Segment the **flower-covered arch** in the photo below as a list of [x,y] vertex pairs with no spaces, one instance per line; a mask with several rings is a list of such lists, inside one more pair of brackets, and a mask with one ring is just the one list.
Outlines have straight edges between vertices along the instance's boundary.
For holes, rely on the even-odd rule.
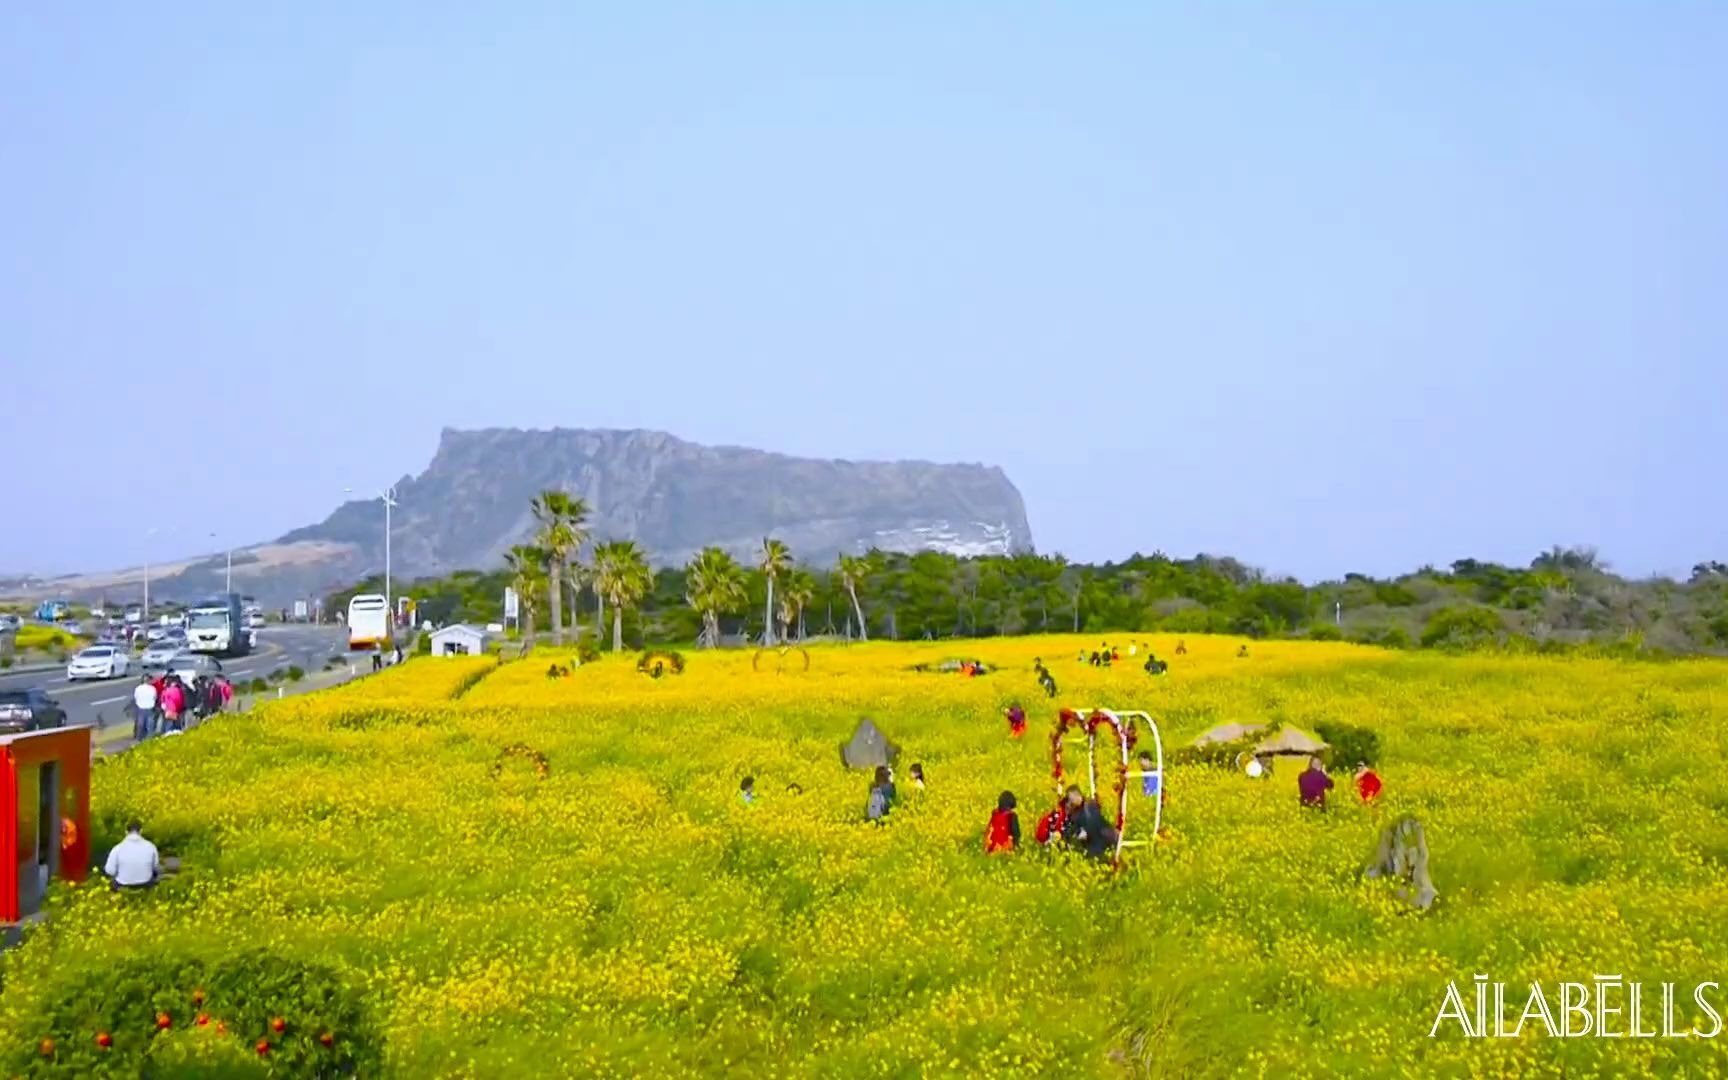
[[[1160,733],[1153,719],[1145,712],[1093,708],[1083,711],[1063,708],[1051,736],[1052,776],[1058,800],[1063,797],[1067,783],[1063,754],[1064,743],[1071,732],[1082,729],[1086,732],[1089,795],[1099,799],[1097,750],[1100,730],[1106,732],[1115,780],[1112,791],[1115,805],[1114,822],[1117,838],[1114,860],[1119,861],[1124,847],[1149,846],[1155,842],[1162,825],[1164,766]],[[1148,840],[1127,840],[1128,780],[1156,776],[1158,797],[1154,801],[1152,835]],[[1155,764],[1151,772],[1135,769],[1131,755],[1139,739],[1136,720],[1147,729],[1153,741]]]

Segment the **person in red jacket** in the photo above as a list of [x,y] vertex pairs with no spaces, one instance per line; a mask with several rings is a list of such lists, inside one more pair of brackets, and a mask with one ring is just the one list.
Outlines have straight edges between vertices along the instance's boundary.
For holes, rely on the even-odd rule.
[[1016,799],[1012,792],[1005,791],[999,796],[998,807],[990,817],[985,836],[985,850],[987,854],[1006,851],[1011,852],[1017,849],[1020,839],[1020,830],[1016,810]]
[[1022,707],[1016,703],[1003,710],[1009,725],[1009,733],[1012,738],[1019,738],[1024,735],[1027,725],[1026,715]]
[[1035,838],[1040,845],[1048,846],[1054,842],[1061,842],[1068,830],[1069,817],[1079,813],[1085,800],[1078,786],[1070,785],[1064,796],[1055,807],[1041,818],[1035,832]]
[[1365,763],[1359,763],[1355,778],[1355,784],[1360,800],[1365,804],[1373,803],[1380,795],[1383,787],[1381,780],[1373,770]]

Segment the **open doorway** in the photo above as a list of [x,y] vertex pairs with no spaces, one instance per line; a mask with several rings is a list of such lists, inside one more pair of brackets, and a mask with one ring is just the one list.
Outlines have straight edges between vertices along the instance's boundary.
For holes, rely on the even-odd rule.
[[19,765],[16,770],[18,799],[18,849],[17,854],[19,915],[28,916],[38,912],[46,895],[48,884],[59,870],[60,843],[59,772],[57,763],[50,762],[37,765]]

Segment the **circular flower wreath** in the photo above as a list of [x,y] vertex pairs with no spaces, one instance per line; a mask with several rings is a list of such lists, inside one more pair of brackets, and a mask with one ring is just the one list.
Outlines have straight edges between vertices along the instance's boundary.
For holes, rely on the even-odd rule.
[[647,674],[657,678],[662,674],[668,673],[676,675],[683,673],[685,662],[680,653],[670,650],[650,650],[643,653],[639,659],[637,669],[639,673]]
[[808,651],[801,646],[789,645],[775,648],[761,647],[756,650],[752,658],[752,669],[759,672],[763,670],[762,662],[765,654],[774,657],[774,665],[772,669],[777,673],[785,672],[801,661],[801,666],[796,670],[809,671],[810,659]]
[[[1099,726],[1108,726],[1116,735],[1118,744],[1132,751],[1137,741],[1137,731],[1132,723],[1121,724],[1104,712],[1095,710],[1084,718],[1075,710],[1065,708],[1060,711],[1058,720],[1050,738],[1052,765],[1052,775],[1059,802],[1065,792],[1065,770],[1062,758],[1063,740],[1070,729],[1083,727],[1087,734],[1089,749],[1095,741]],[[1113,764],[1116,780],[1113,790],[1116,806],[1114,826],[1120,832],[1124,825],[1127,801],[1127,767],[1117,760]]]
[[549,761],[545,755],[524,744],[518,743],[507,747],[501,751],[491,768],[491,774],[494,779],[500,776],[507,761],[513,757],[519,757],[532,762],[537,778],[544,780],[549,774]]

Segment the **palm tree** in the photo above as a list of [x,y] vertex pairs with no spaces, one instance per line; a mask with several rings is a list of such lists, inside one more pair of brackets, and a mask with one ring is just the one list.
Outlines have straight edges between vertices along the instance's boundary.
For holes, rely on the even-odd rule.
[[563,640],[561,589],[570,555],[580,547],[587,535],[586,522],[588,507],[583,499],[558,490],[545,490],[531,501],[531,510],[538,527],[533,541],[545,554],[548,564],[549,607],[554,646],[562,645]]
[[647,593],[653,579],[645,555],[633,541],[614,541],[596,546],[594,555],[596,588],[611,601],[613,612],[613,652],[622,651],[622,616],[625,609],[634,605]]
[[544,578],[545,552],[533,545],[515,545],[504,555],[505,561],[512,575],[511,587],[517,595],[520,613],[519,622],[522,629],[522,651],[524,655],[532,648],[534,633],[534,614],[535,598],[539,587]]
[[868,641],[864,616],[858,596],[858,586],[869,574],[873,568],[870,556],[841,555],[838,564],[838,571],[852,603],[858,624],[860,641]]
[[794,569],[789,575],[783,591],[782,616],[782,637],[788,636],[790,627],[795,625],[798,640],[804,640],[804,608],[815,598],[816,586],[814,577],[804,569]]
[[785,543],[779,540],[765,537],[758,553],[758,567],[765,576],[767,586],[765,608],[763,646],[774,645],[774,632],[773,628],[775,583],[778,576],[787,571],[791,564],[790,550]]
[[729,554],[717,547],[703,548],[686,567],[686,600],[702,616],[703,628],[698,644],[708,647],[718,646],[720,639],[719,614],[736,611],[745,599],[743,570]]

